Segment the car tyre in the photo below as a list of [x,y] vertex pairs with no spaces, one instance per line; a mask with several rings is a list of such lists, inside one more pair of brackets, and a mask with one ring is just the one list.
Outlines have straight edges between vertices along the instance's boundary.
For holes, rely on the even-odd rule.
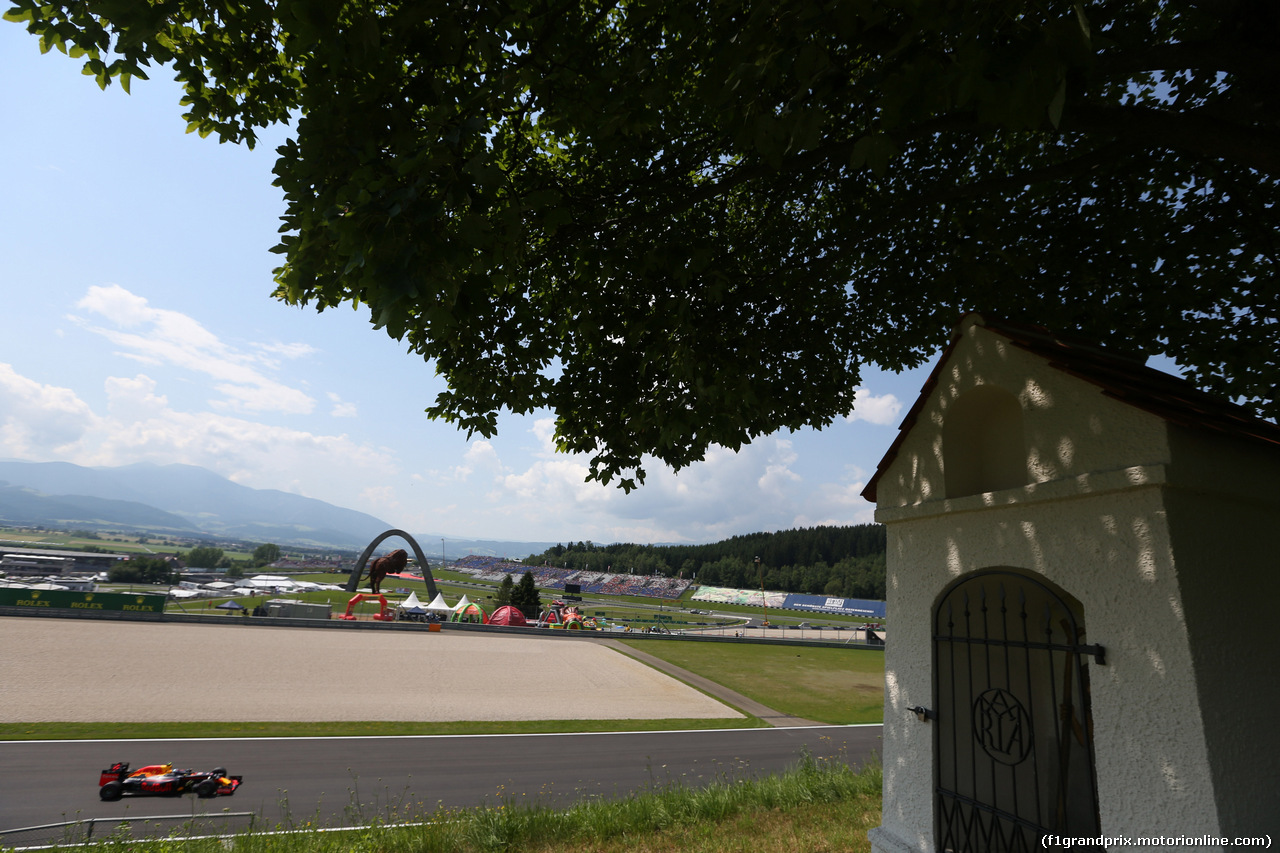
[[117,801],[121,799],[123,794],[123,784],[119,781],[111,781],[100,787],[100,798],[104,801]]
[[204,799],[217,796],[218,784],[216,780],[206,780],[197,784],[193,789],[197,797]]

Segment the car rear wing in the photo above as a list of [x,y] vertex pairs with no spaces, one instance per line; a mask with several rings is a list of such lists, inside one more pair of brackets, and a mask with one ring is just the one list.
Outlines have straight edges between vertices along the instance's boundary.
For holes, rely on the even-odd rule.
[[124,779],[128,772],[129,764],[126,762],[116,762],[109,768],[101,771],[99,786],[104,785],[111,781],[115,781]]

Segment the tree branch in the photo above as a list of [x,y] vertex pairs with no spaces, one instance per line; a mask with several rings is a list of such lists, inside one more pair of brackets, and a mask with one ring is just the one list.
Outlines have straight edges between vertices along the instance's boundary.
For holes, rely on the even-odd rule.
[[1280,176],[1280,134],[1270,128],[1245,125],[1210,118],[1211,108],[1175,113],[1141,107],[1102,106],[1086,103],[1071,104],[1064,116],[1063,130],[1102,135],[1158,149],[1168,149],[1228,160],[1273,177]]
[[1264,50],[1234,41],[1216,40],[1155,45],[1145,50],[1102,53],[1097,58],[1095,68],[1106,78],[1127,78],[1144,72],[1191,70],[1237,74],[1245,77],[1272,80],[1280,76],[1280,54],[1272,50]]

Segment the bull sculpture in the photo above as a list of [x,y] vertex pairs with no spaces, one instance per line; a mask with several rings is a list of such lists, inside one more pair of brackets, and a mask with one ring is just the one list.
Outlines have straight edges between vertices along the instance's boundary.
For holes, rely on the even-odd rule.
[[398,574],[403,572],[406,567],[408,556],[406,550],[398,549],[386,555],[376,559],[371,563],[369,571],[371,590],[372,594],[380,594],[380,587],[383,580],[388,574]]

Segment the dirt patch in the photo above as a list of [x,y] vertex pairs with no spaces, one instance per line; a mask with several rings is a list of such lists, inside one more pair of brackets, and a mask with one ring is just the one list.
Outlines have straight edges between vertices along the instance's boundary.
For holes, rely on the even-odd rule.
[[698,691],[617,652],[596,643],[467,633],[287,628],[236,624],[218,625],[5,617],[0,618],[0,683],[5,685],[0,722],[327,721],[391,720],[432,722],[481,720],[736,718],[742,715]]

